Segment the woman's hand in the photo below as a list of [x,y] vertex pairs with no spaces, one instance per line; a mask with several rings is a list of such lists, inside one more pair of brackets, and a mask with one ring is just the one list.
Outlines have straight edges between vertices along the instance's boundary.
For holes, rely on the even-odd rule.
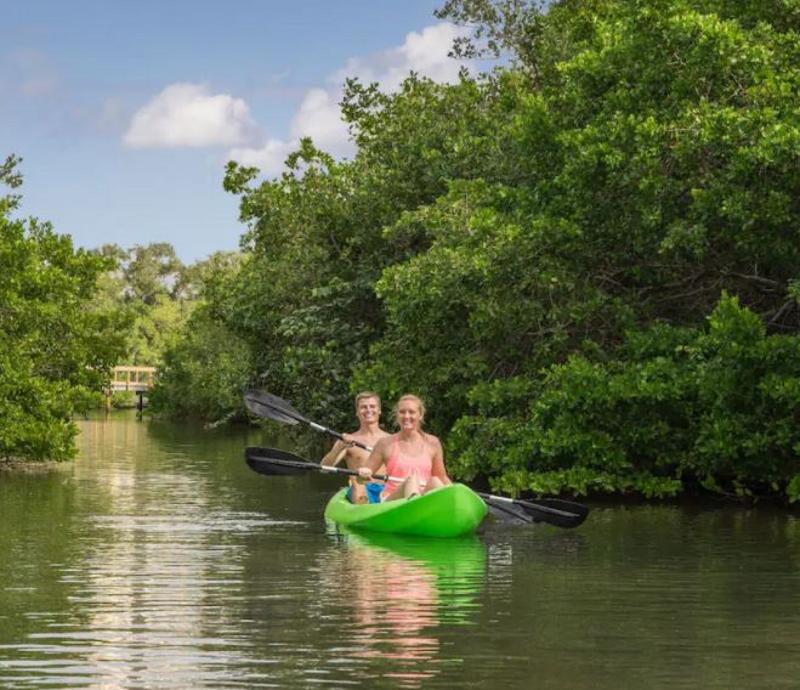
[[372,470],[368,467],[363,466],[358,468],[358,473],[359,479],[363,480],[368,479],[372,477]]

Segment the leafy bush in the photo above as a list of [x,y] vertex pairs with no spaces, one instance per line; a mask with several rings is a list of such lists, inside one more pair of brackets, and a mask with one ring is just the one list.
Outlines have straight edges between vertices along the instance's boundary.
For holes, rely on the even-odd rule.
[[[122,318],[115,309],[90,309],[99,276],[111,266],[106,259],[73,247],[69,236],[56,234],[50,225],[33,219],[19,220],[10,217],[20,201],[17,195],[0,196],[0,364],[0,458],[13,457],[22,460],[62,460],[73,456],[77,429],[71,420],[73,412],[84,410],[97,402],[100,393],[110,376],[110,369],[123,350],[124,331]],[[0,168],[0,181],[14,189],[21,185],[21,178],[15,169],[19,159],[10,156]]]
[[[800,258],[800,136],[796,92],[800,77],[800,35],[791,2],[732,3],[719,0],[588,0],[549,3],[543,14],[534,2],[447,0],[440,15],[476,26],[491,48],[512,54],[507,66],[445,86],[412,76],[393,95],[350,81],[342,105],[358,150],[351,161],[337,162],[305,139],[281,178],[256,184],[256,170],[229,164],[224,186],[241,197],[241,218],[248,223],[241,270],[206,295],[207,310],[169,365],[195,378],[191,395],[166,374],[164,392],[170,406],[209,414],[215,398],[200,394],[204,356],[217,350],[203,338],[226,338],[243,354],[229,382],[258,384],[293,400],[307,414],[337,425],[349,419],[350,394],[360,388],[377,389],[389,400],[406,391],[420,392],[430,404],[429,428],[449,438],[452,468],[459,476],[487,475],[499,490],[634,492],[667,497],[692,484],[735,494],[767,490],[800,497],[796,457],[798,274]],[[220,399],[240,393],[220,382],[210,391]]]
[[470,398],[481,413],[459,419],[450,438],[454,471],[463,476],[488,475],[496,489],[516,493],[528,490],[547,493],[630,492],[662,497],[676,494],[688,482],[711,490],[743,494],[783,487],[795,498],[800,447],[800,337],[766,334],[760,318],[725,295],[711,315],[706,329],[680,329],[660,324],[628,335],[619,360],[593,361],[579,354],[545,370],[536,384],[508,380],[474,388]]
[[166,352],[163,365],[158,371],[156,383],[149,400],[152,412],[176,416],[201,416],[206,422],[216,422],[243,412],[242,391],[246,386],[251,370],[250,354],[246,344],[210,317],[207,306],[200,306],[192,313],[180,343]]

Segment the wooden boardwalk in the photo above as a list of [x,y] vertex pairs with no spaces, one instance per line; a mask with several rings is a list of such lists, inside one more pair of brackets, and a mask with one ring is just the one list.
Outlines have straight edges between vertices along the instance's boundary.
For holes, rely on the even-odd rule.
[[111,388],[112,392],[124,391],[143,392],[149,391],[152,387],[156,367],[122,365],[114,367]]

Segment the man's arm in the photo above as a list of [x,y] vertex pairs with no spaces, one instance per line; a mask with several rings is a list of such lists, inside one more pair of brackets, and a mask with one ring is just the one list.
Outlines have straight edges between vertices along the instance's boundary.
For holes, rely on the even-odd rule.
[[331,450],[322,458],[321,465],[326,466],[335,466],[339,464],[346,454],[349,447],[349,445],[340,440],[337,440]]

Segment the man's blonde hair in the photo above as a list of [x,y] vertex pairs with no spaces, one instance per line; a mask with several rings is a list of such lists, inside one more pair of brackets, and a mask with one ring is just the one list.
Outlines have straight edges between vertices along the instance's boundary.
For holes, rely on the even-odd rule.
[[372,391],[362,391],[357,394],[355,398],[355,409],[357,413],[358,411],[360,402],[364,399],[371,398],[375,398],[378,403],[378,407],[381,408],[381,400],[380,396],[376,393]]

